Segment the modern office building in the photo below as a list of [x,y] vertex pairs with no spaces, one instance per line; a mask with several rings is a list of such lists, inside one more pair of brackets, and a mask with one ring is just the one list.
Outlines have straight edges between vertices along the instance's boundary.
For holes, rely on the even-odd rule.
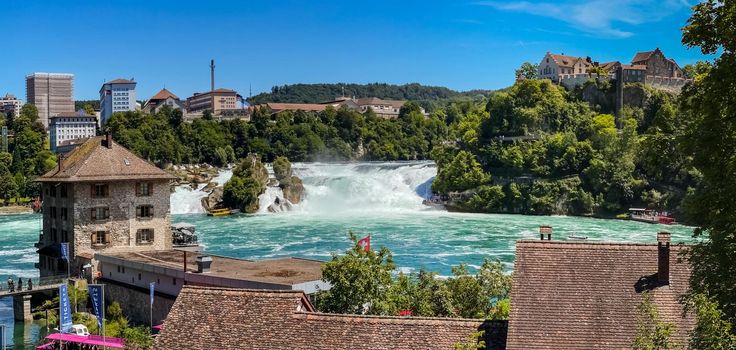
[[136,110],[136,82],[132,80],[122,79],[117,79],[104,83],[100,90],[100,107],[101,113],[100,124],[103,125],[109,120],[113,113],[119,112],[132,111]]
[[223,114],[221,113],[224,111],[237,109],[237,102],[241,97],[233,90],[220,88],[204,93],[196,93],[187,99],[186,104],[188,113],[192,113],[208,111],[215,115]]
[[26,76],[26,102],[34,105],[38,108],[39,119],[45,127],[48,127],[50,117],[61,113],[74,111],[73,86],[74,77],[72,74],[58,73],[34,73]]
[[52,151],[58,153],[63,153],[58,147],[64,144],[80,144],[67,142],[68,141],[90,138],[96,136],[97,119],[95,115],[87,115],[82,109],[81,111],[70,113],[61,113],[50,118],[49,124],[50,146]]

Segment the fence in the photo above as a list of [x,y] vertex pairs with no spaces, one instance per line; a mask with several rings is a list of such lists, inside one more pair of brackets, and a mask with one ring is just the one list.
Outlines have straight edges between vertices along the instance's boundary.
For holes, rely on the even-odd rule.
[[[29,278],[19,278],[22,282],[22,287],[18,282],[20,281],[14,276],[9,277],[9,280],[0,281],[0,294],[4,294],[9,293],[25,291],[47,287],[51,285],[56,285],[65,283],[67,279],[67,275],[55,275],[57,276],[52,276]],[[13,283],[12,287],[8,282],[12,279]],[[31,281],[31,289],[29,289],[28,281]]]

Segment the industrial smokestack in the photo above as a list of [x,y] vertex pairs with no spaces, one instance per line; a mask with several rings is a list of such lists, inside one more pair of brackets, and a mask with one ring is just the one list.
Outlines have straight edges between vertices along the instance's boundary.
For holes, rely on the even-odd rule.
[[214,91],[215,89],[214,72],[215,68],[214,59],[213,60],[212,58],[210,67],[211,69],[211,91]]

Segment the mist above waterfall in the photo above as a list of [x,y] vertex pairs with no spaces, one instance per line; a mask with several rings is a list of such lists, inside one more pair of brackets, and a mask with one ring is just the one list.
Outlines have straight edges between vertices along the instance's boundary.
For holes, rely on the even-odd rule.
[[[415,161],[411,162],[370,162],[348,163],[294,163],[292,167],[295,175],[302,179],[305,187],[305,198],[291,209],[295,212],[334,214],[349,212],[372,212],[406,210],[425,210],[422,200],[431,196],[431,183],[437,172],[436,164],[430,161]],[[194,191],[188,186],[178,186],[171,198],[171,210],[173,214],[204,213],[200,203],[201,199],[207,196],[207,192],[202,190],[205,185],[201,185]],[[264,205],[272,204],[276,197],[283,196],[278,188],[270,188],[259,198],[260,206],[259,213],[266,213]],[[232,170],[224,170],[213,180],[222,186],[232,175]]]

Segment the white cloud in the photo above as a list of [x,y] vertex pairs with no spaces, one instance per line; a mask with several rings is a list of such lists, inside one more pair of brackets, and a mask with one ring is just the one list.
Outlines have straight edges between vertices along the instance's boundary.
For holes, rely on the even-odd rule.
[[683,0],[638,0],[621,0],[617,1],[605,0],[591,0],[578,2],[546,2],[534,3],[526,1],[481,1],[474,4],[492,7],[498,10],[525,13],[537,16],[552,18],[567,23],[570,27],[589,34],[605,37],[625,38],[634,35],[634,33],[620,28],[622,24],[634,26],[646,23],[656,22],[676,11],[687,6],[687,2]]

